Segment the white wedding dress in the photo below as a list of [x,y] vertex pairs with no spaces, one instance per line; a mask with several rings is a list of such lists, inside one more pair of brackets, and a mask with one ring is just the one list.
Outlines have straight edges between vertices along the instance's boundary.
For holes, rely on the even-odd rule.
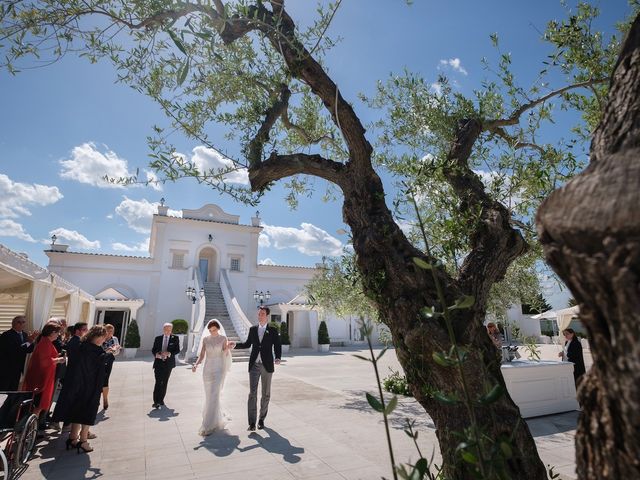
[[231,364],[231,357],[230,350],[223,351],[223,347],[226,337],[222,335],[206,336],[202,339],[202,347],[206,353],[203,371],[203,381],[205,393],[205,401],[203,411],[203,421],[198,433],[203,436],[208,435],[215,431],[224,429],[230,418],[222,411],[221,402],[221,395],[223,388],[225,378]]

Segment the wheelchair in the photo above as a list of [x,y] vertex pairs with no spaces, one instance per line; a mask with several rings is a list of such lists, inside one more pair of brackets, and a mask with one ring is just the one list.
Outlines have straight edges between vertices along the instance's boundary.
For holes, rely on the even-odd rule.
[[[38,417],[32,413],[35,397],[38,391],[28,391],[26,392],[0,392],[0,476],[0,480],[11,480],[18,471],[24,470],[36,446],[38,427]],[[4,442],[4,448],[1,447]]]

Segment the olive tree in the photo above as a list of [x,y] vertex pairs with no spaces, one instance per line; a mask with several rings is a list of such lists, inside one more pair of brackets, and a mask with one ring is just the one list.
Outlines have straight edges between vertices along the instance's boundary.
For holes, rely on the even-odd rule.
[[[240,146],[240,158],[231,158],[228,168],[200,171],[166,142],[166,131],[157,126],[151,142],[152,167],[171,180],[189,176],[247,202],[254,202],[276,182],[287,179],[293,193],[306,190],[305,175],[324,179],[343,197],[342,218],[349,228],[365,295],[375,304],[380,320],[387,325],[413,395],[434,420],[447,479],[493,478],[543,479],[547,476],[529,429],[505,388],[496,352],[483,327],[490,292],[514,260],[526,253],[533,238],[526,217],[551,187],[565,180],[578,165],[567,144],[539,145],[536,140],[540,125],[551,118],[551,101],[584,111],[591,122],[599,118],[598,101],[607,93],[604,85],[618,42],[606,43],[602,36],[583,44],[590,63],[565,62],[566,50],[556,49],[547,63],[560,70],[567,83],[552,89],[541,79],[528,89],[518,85],[510,69],[510,56],[502,53],[496,73],[498,80],[488,82],[470,98],[454,91],[443,78],[438,92],[430,91],[429,84],[410,72],[392,77],[368,103],[381,109],[379,140],[374,147],[356,110],[329,74],[323,60],[333,42],[324,34],[338,5],[319,10],[317,22],[304,29],[298,28],[282,0],[254,0],[195,2],[177,0],[31,0],[1,4],[0,36],[8,70],[15,73],[29,56],[56,59],[73,50],[93,61],[107,57],[116,67],[119,79],[157,101],[176,128],[189,138],[216,149],[210,133],[215,125]],[[406,193],[413,199],[423,234],[418,243],[409,241],[386,202],[378,167],[406,178]],[[586,7],[566,23],[550,24],[548,40],[557,45],[567,32],[584,29],[595,12]],[[431,244],[430,235],[443,222],[453,226],[447,251]],[[248,170],[250,190],[232,186],[223,179],[239,168]],[[433,220],[419,215],[421,202],[444,202]],[[483,181],[477,167],[490,160],[496,173]],[[447,353],[459,345],[456,358]]]

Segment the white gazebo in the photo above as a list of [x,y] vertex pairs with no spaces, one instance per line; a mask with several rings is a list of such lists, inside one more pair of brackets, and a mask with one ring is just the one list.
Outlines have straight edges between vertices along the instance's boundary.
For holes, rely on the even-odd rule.
[[558,310],[550,310],[546,312],[532,316],[531,318],[536,320],[549,319],[555,319],[557,323],[559,331],[560,332],[569,327],[572,320],[579,315],[579,308],[578,305],[564,309]]

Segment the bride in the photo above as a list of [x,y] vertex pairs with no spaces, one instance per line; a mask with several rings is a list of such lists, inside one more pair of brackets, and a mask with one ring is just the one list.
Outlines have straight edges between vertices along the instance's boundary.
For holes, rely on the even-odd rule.
[[205,400],[203,412],[203,421],[199,431],[199,435],[206,436],[217,430],[223,430],[226,424],[225,416],[221,408],[220,399],[226,375],[231,366],[231,350],[235,344],[228,341],[221,323],[216,319],[211,319],[207,325],[208,334],[204,334],[200,343],[199,354],[196,362],[191,371],[196,372],[198,366],[204,359],[203,380],[205,392]]

